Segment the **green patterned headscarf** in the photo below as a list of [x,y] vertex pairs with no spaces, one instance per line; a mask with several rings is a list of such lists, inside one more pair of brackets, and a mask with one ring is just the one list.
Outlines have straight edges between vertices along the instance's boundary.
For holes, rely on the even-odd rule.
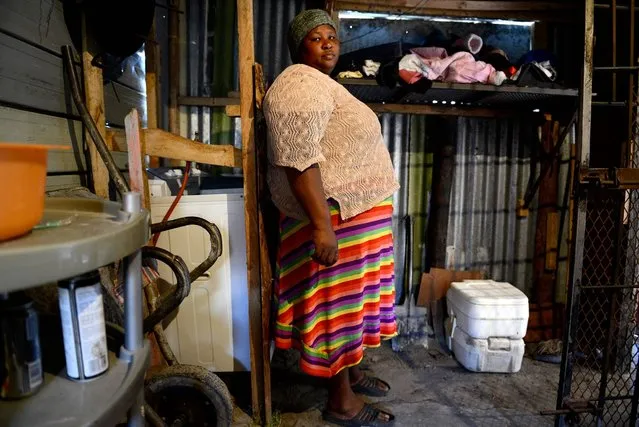
[[312,29],[322,25],[329,25],[336,29],[338,28],[335,23],[326,11],[319,9],[309,9],[298,14],[289,24],[288,37],[288,45],[291,58],[293,62],[298,62],[298,51],[303,40]]

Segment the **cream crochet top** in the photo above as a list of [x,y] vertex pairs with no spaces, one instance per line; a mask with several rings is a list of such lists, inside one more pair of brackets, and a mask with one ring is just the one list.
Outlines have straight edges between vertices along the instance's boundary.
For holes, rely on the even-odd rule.
[[283,166],[303,171],[313,164],[319,164],[326,199],[331,198],[338,202],[342,219],[348,219],[372,208],[393,194],[399,187],[393,169],[389,153],[384,144],[379,121],[375,113],[352,95],[341,85],[323,73],[309,66],[298,64],[289,67],[278,77],[265,96],[264,110],[268,131],[268,156],[269,160],[268,183],[275,204],[284,215],[299,219],[306,219],[306,215],[294,196],[290,187]]

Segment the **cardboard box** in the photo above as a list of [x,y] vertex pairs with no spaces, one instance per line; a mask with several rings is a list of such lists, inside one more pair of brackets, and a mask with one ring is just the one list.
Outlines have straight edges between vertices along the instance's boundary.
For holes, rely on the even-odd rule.
[[466,280],[479,280],[484,279],[484,274],[479,271],[459,271],[436,268],[431,268],[429,273],[423,273],[418,296],[417,306],[430,307],[431,302],[437,301],[445,297],[450,286],[453,282],[458,282]]

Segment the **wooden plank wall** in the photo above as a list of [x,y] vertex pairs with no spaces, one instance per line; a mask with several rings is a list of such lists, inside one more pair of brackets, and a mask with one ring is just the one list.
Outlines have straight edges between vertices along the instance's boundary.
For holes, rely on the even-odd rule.
[[[63,71],[60,49],[62,45],[72,44],[65,25],[61,0],[3,0],[0,4],[0,57],[2,61],[0,68],[0,142],[25,142],[37,144],[66,145],[72,148],[68,151],[52,151],[49,156],[47,190],[76,185],[86,185],[86,161],[83,138],[83,127],[73,106]],[[124,127],[124,118],[131,108],[138,108],[144,124],[146,120],[144,69],[143,57],[136,55],[126,62],[124,75],[116,83],[105,86],[105,106],[107,122],[114,127]],[[121,168],[126,168],[127,158],[126,153],[115,153],[114,157]]]
[[513,19],[541,19],[555,21],[572,20],[576,19],[575,13],[578,9],[580,3],[575,0],[556,1],[548,0],[543,1],[523,0],[430,0],[426,1],[420,0],[327,0],[326,5],[331,11],[348,10],[383,13],[415,15],[444,16]]

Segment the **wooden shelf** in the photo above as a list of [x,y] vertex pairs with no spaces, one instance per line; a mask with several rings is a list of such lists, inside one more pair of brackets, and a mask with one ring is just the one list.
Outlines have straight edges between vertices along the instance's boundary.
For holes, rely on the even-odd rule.
[[577,1],[520,1],[498,0],[487,1],[483,0],[430,0],[426,2],[419,0],[334,0],[329,2],[329,10],[336,11],[340,10],[378,13],[449,17],[467,17],[493,19],[516,19],[554,21],[573,21],[581,17],[581,13],[574,13],[582,8]]
[[573,89],[530,87],[522,87],[511,85],[498,86],[479,84],[467,84],[435,82],[431,88],[424,93],[409,92],[404,88],[390,88],[378,85],[373,79],[341,79],[337,80],[354,96],[371,107],[374,111],[418,114],[459,115],[489,116],[518,114],[535,110],[556,109],[564,106],[573,108],[578,96],[578,91]]

